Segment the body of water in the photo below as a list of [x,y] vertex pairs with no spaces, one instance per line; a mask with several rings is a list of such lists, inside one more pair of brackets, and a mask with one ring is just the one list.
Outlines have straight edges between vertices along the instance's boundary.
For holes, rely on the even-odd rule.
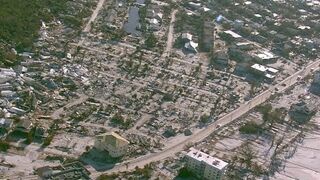
[[[139,13],[139,7],[133,6],[131,6],[129,11],[129,15],[128,20],[124,25],[124,30],[128,33],[135,36],[141,36],[141,32],[138,29],[140,25],[139,20],[140,20]],[[139,4],[144,4],[145,0],[136,0],[136,3]]]

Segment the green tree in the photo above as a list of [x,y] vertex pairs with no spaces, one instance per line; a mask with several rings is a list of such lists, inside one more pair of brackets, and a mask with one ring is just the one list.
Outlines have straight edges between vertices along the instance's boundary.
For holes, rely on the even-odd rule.
[[256,134],[260,133],[262,129],[261,126],[252,121],[248,122],[242,126],[241,126],[239,130],[241,133],[248,134]]
[[147,49],[151,49],[155,47],[156,47],[157,43],[157,39],[153,33],[150,33],[147,37],[145,41],[145,45]]
[[51,144],[52,141],[54,137],[54,133],[53,133],[51,134],[50,134],[45,138],[43,143],[42,146],[45,147],[46,147]]
[[33,126],[29,132],[28,131],[26,142],[28,144],[32,143],[35,136],[36,131],[37,127],[35,125],[34,128]]
[[8,142],[1,140],[0,141],[0,151],[5,152],[10,148],[10,146]]
[[202,115],[200,118],[200,122],[204,124],[208,123],[210,120],[210,116],[206,114]]

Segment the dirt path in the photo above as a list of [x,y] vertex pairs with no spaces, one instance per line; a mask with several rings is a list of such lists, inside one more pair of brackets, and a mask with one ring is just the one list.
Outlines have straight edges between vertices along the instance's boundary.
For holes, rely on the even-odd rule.
[[80,104],[84,102],[88,99],[88,96],[84,95],[85,94],[80,94],[79,97],[80,98],[75,100],[71,102],[70,102],[64,106],[58,109],[51,114],[51,118],[55,120],[60,118],[61,115],[65,113],[65,110],[63,109],[67,109],[72,107],[73,106]]
[[[105,3],[106,0],[99,0],[99,1],[96,8],[93,12],[91,16],[84,29],[83,30],[84,33],[87,33],[91,31],[92,24],[95,20],[97,17],[97,16],[102,8],[104,3]],[[84,43],[85,39],[86,38],[83,38],[78,42],[77,46],[81,46]]]
[[99,1],[96,8],[93,12],[90,19],[86,25],[83,31],[84,32],[90,32],[91,28],[91,24],[95,21],[96,18],[99,13],[99,12],[103,6],[103,5],[105,1],[106,0],[99,0]]
[[171,18],[168,34],[167,43],[166,48],[162,56],[164,57],[165,56],[169,55],[171,51],[173,44],[173,38],[174,28],[174,24],[176,17],[176,13],[179,11],[175,9],[176,10],[173,10],[171,14]]

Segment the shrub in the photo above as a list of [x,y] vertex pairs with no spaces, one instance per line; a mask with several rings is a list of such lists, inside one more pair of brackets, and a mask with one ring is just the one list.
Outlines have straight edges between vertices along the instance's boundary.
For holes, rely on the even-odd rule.
[[5,152],[10,148],[10,144],[8,142],[1,140],[0,141],[0,151]]
[[247,122],[245,125],[241,126],[239,130],[241,133],[248,134],[256,134],[260,133],[262,129],[260,125],[256,124],[257,123],[250,121],[252,122]]
[[205,124],[209,122],[210,121],[210,117],[206,114],[202,115],[200,118],[200,122]]
[[45,138],[43,143],[42,146],[45,147],[49,146],[51,143],[54,137],[54,134],[51,134],[49,135]]
[[166,102],[171,101],[173,101],[173,95],[171,94],[166,93],[166,95],[165,93],[162,99],[162,101]]

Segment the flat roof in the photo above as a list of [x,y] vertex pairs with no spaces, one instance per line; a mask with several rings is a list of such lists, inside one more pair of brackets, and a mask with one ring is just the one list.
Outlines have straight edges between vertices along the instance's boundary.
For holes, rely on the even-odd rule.
[[193,36],[192,34],[188,33],[182,33],[181,38],[183,39],[187,39],[191,41]]
[[275,76],[270,74],[266,74],[265,77],[269,79],[274,79],[275,77]]
[[250,67],[259,71],[263,72],[267,71],[267,67],[259,64],[255,64]]
[[228,163],[221,160],[217,158],[211,156],[205,153],[200,151],[193,148],[190,148],[190,150],[187,154],[187,156],[188,156],[199,161],[201,161],[211,166],[216,168],[217,169],[221,170],[227,166],[228,164]]
[[270,52],[268,51],[261,51],[257,54],[256,55],[256,56],[264,60],[266,60],[276,58],[276,56]]
[[235,44],[238,46],[245,45],[251,45],[253,43],[249,42],[240,42]]
[[259,64],[255,64],[250,67],[252,68],[262,72],[269,72],[275,74],[279,72],[280,71],[274,68],[270,67],[269,67]]
[[280,71],[276,69],[271,67],[268,67],[267,70],[268,71],[272,73],[278,73]]
[[226,33],[230,35],[234,38],[241,38],[242,36],[230,30],[225,31],[223,32]]

